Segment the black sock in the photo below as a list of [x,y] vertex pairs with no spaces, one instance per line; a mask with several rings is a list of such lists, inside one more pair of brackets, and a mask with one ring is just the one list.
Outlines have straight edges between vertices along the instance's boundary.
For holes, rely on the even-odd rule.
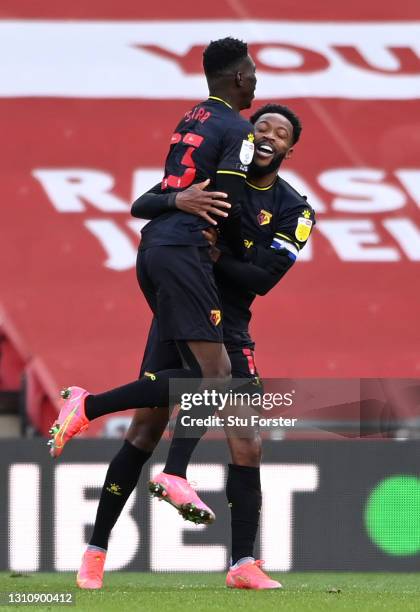
[[186,479],[186,473],[189,462],[196,447],[201,438],[173,438],[169,450],[165,466],[163,470],[165,473],[175,475]]
[[111,462],[108,469],[102,490],[94,526],[94,530],[91,538],[89,544],[105,549],[107,549],[109,536],[129,497],[136,486],[143,466],[150,457],[152,453],[143,451],[137,448],[125,439],[123,446]]
[[170,404],[169,397],[169,383],[170,379],[192,378],[193,375],[189,369],[169,369],[145,375],[140,379],[128,384],[97,395],[90,395],[86,398],[85,407],[86,416],[90,421],[104,415],[125,410],[132,408],[157,407],[166,407]]
[[187,415],[192,418],[205,418],[214,414],[215,406],[195,406],[187,412],[180,410],[178,414],[174,431],[165,466],[163,472],[186,478],[186,471],[192,455],[197,445],[206,432],[208,428],[204,426],[196,426],[192,427],[182,425],[181,418]]
[[262,499],[260,477],[260,469],[256,467],[252,467],[229,464],[228,477],[226,487],[226,494],[231,512],[232,548],[231,553],[233,565],[243,557],[254,556],[254,547],[259,521]]

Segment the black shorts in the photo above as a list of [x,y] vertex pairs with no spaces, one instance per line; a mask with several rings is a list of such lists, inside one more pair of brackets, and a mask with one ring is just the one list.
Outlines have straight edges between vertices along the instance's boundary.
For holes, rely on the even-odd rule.
[[[160,340],[158,330],[159,322],[154,318],[150,329],[146,346],[140,370],[140,377],[146,372],[156,372],[166,369],[177,369],[183,367],[180,355],[174,342],[164,342]],[[250,348],[231,347],[228,353],[231,362],[232,370],[232,378],[242,378],[253,379],[258,378],[258,374],[255,363],[254,356],[254,351]]]
[[138,252],[136,269],[139,285],[158,322],[158,332],[160,341],[192,341],[192,340],[223,343],[222,315],[218,292],[213,272],[213,265],[209,255],[208,247],[184,246],[156,246]]

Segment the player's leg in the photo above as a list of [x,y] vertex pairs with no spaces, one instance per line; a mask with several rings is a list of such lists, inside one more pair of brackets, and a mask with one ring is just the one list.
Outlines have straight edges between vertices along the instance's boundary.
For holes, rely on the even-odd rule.
[[[215,327],[210,320],[211,312],[202,312],[202,304],[213,298],[209,306],[217,309],[218,301],[217,290],[211,284],[208,271],[203,264],[201,249],[190,247],[155,247],[139,253],[137,260],[137,274],[141,288],[152,310],[158,318],[160,340],[165,341],[181,338],[202,339],[202,335],[209,328]],[[138,380],[103,393],[94,395],[79,387],[71,387],[65,391],[65,401],[57,420],[51,430],[50,451],[53,457],[59,456],[68,440],[88,427],[90,421],[104,415],[132,408],[167,407],[168,403],[170,379],[201,379],[202,374],[198,362],[192,359],[188,367],[196,369],[179,368],[148,372]],[[221,332],[219,328],[216,339],[221,342]],[[199,316],[195,317],[197,309]]]
[[[129,431],[119,451],[112,460],[107,471],[99,503],[95,524],[89,544],[98,548],[107,550],[109,536],[126,502],[137,485],[143,466],[149,459],[167,424],[167,414],[165,410],[147,409],[143,411],[137,411],[130,428],[131,432],[135,426],[135,435],[140,443],[134,444],[130,441]],[[143,423],[145,432],[141,431]]]
[[[200,370],[202,378],[197,385],[203,392],[211,384],[215,384],[218,389],[224,388],[230,379],[230,361],[222,341],[221,314],[217,289],[214,279],[212,263],[208,255],[208,249],[193,249],[190,258],[195,260],[188,266],[184,266],[185,272],[177,287],[172,288],[171,295],[177,294],[177,302],[180,307],[174,311],[173,315],[176,321],[177,345],[184,362],[191,372]],[[153,478],[150,483],[151,493],[161,497],[165,494],[164,499],[178,508],[186,519],[196,522],[212,522],[215,517],[210,508],[203,503],[186,480],[186,470],[194,449],[206,430],[205,426],[192,428],[183,425],[181,420],[185,413],[179,412],[172,441],[164,471]],[[192,406],[188,413],[191,418],[204,418],[214,413],[215,407],[211,405]]]
[[[125,437],[124,444],[109,466],[102,491],[90,545],[106,549],[110,533],[122,509],[138,481],[143,466],[150,457],[165,430],[169,417],[169,408],[159,410],[151,408],[136,411]],[[161,343],[159,338],[156,319],[153,319],[150,329],[139,376],[141,378],[145,371],[155,371],[167,369],[175,369],[182,365],[175,345],[170,343]]]
[[143,466],[151,456],[165,429],[168,419],[168,411],[153,409],[144,409],[136,412],[121,448],[110,463],[102,490],[97,512],[93,533],[83,557],[80,569],[77,576],[77,585],[84,589],[97,589],[102,588],[104,568],[110,534],[122,511],[129,497],[137,485]]
[[[203,374],[203,381],[201,390],[203,391],[208,379],[220,381],[221,388],[225,387],[230,380],[230,361],[225,348],[223,344],[212,342],[186,342],[177,344],[185,360],[195,360]],[[206,426],[185,427],[181,420],[185,413],[180,411],[176,423],[173,436],[166,463],[163,471],[167,474],[171,474],[185,479],[188,465],[192,455],[198,443],[207,430]],[[190,421],[195,418],[205,418],[212,415],[216,409],[213,405],[192,406],[188,413]]]
[[[180,355],[188,372],[201,372],[201,381],[197,379],[197,384],[203,392],[209,379],[222,387],[230,380],[230,360],[222,341],[222,316],[219,303],[219,298],[213,272],[213,265],[206,248],[197,248],[191,247],[175,254],[181,257],[181,273],[177,274],[175,284],[172,270],[166,275],[161,273],[161,278],[166,278],[168,282],[159,287],[158,296],[159,322],[162,339],[172,338],[176,341]],[[182,424],[183,413],[179,412],[172,441],[163,473],[186,480],[186,470],[194,449],[205,432],[205,427],[197,427],[192,430]],[[210,405],[192,406],[189,412],[191,419],[198,417],[204,418],[214,413],[215,407]],[[175,302],[176,307],[171,309],[171,321],[166,316],[167,302]],[[170,276],[172,284],[168,286]]]
[[[185,520],[197,523],[212,523],[215,519],[215,514],[208,505],[203,502],[187,480],[186,474],[188,465],[195,448],[206,431],[207,427],[198,425],[191,427],[183,424],[182,419],[186,414],[180,409],[175,426],[173,436],[165,465],[163,471],[152,478],[149,483],[149,489],[151,494],[164,500],[176,507]],[[185,361],[196,360],[200,368],[205,374],[201,391],[203,391],[209,378],[223,389],[230,380],[230,362],[223,344],[218,343],[202,342],[177,343]],[[213,414],[215,410],[214,405],[193,406],[188,412],[191,421],[196,418],[202,419]]]
[[[169,410],[148,409],[137,410],[133,418],[122,447],[110,464],[105,479],[101,494],[93,531],[89,544],[83,556],[82,563],[77,578],[77,583],[80,588],[89,589],[102,588],[104,565],[108,544],[109,536],[129,497],[136,486],[143,466],[148,460],[166,428],[169,416]],[[174,344],[164,344],[159,342],[156,320],[154,320],[151,327],[140,372],[140,377],[146,370],[157,370],[180,366],[180,360],[178,352]]]
[[[181,355],[186,364],[191,364],[190,369],[198,369],[202,372],[203,381],[201,385],[201,392],[206,389],[208,380],[216,381],[221,391],[230,380],[231,368],[229,357],[222,341],[222,314],[219,302],[218,292],[213,273],[213,265],[208,253],[208,249],[195,249],[195,255],[199,264],[195,266],[190,265],[188,275],[186,279],[188,287],[183,287],[190,304],[188,311],[194,323],[194,331],[188,321],[183,320],[179,322],[179,332],[177,336],[177,344]],[[199,441],[206,431],[206,427],[195,427],[193,429],[183,426],[181,419],[184,414],[180,413],[176,423],[174,434],[163,473],[174,475],[185,479],[187,467],[193,452]],[[192,406],[188,413],[191,419],[210,416],[214,413],[216,407],[209,405]]]
[[[241,432],[237,430],[232,434],[226,429],[228,443],[230,450],[232,462],[228,467],[228,476],[226,486],[226,493],[231,515],[231,566],[226,579],[227,586],[233,588],[265,589],[280,588],[281,584],[269,578],[261,569],[261,562],[255,559],[254,550],[255,542],[259,524],[262,500],[260,473],[260,466],[262,454],[262,443],[258,427],[246,429],[242,437]],[[253,380],[257,375],[252,349],[239,349],[229,352],[232,365],[232,375],[234,379],[241,378]],[[251,385],[248,392],[255,393],[256,387]]]

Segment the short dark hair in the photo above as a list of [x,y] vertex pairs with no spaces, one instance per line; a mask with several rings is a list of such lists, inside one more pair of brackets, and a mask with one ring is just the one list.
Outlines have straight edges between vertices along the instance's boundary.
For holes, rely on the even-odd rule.
[[231,37],[227,37],[222,39],[211,41],[203,53],[203,66],[206,77],[213,78],[221,75],[227,69],[236,67],[240,63],[248,56],[248,48],[247,43]]
[[270,103],[272,104],[267,104],[259,108],[250,118],[250,123],[255,124],[260,117],[265,114],[279,114],[285,117],[289,120],[292,125],[293,129],[293,140],[292,144],[296,144],[300,137],[302,129],[302,125],[300,120],[294,112],[286,106],[278,104]]

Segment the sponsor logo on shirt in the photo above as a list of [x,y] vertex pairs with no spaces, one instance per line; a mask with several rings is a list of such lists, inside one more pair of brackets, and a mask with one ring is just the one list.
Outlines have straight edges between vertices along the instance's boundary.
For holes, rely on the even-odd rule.
[[241,163],[247,166],[248,165],[250,164],[253,158],[254,150],[254,143],[249,140],[243,140],[239,156]]

